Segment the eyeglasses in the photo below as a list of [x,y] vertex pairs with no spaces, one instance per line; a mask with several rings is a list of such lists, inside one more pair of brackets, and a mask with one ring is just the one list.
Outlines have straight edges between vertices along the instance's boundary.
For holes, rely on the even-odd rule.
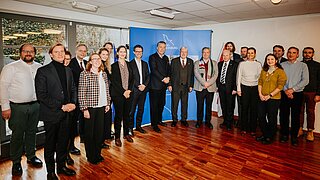
[[34,51],[32,51],[22,50],[22,52],[28,54],[26,53],[32,54],[36,52]]

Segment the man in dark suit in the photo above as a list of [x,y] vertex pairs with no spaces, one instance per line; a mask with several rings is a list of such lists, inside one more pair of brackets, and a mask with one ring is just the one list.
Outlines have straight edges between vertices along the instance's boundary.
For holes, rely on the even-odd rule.
[[141,126],[144,109],[144,106],[146,98],[147,88],[149,84],[150,78],[149,72],[148,65],[145,61],[142,60],[143,48],[141,45],[138,45],[134,46],[134,51],[135,57],[130,63],[131,68],[133,72],[134,84],[133,88],[132,107],[130,113],[130,121],[129,125],[132,137],[134,134],[132,130],[134,125],[134,117],[137,105],[138,105],[138,109],[136,117],[136,130],[143,134],[147,132],[141,127]]
[[[44,122],[45,134],[44,154],[47,170],[47,179],[57,179],[55,172],[55,158],[57,163],[57,173],[69,176],[75,175],[75,171],[66,167],[66,163],[68,140],[69,131],[68,122],[69,113],[75,109],[76,98],[77,96],[71,69],[63,65],[65,51],[65,47],[61,44],[56,44],[50,48],[49,53],[52,59],[51,63],[38,69],[35,79],[36,94],[40,104],[39,120]],[[56,151],[56,158],[53,156]]]
[[238,63],[234,62],[236,61],[230,61],[232,54],[229,50],[224,50],[223,53],[223,61],[219,62],[218,65],[218,71],[219,71],[217,80],[217,84],[220,100],[220,104],[221,104],[224,121],[220,126],[222,128],[226,127],[227,130],[231,130],[231,127],[233,119],[235,105],[236,85],[236,76]]
[[[69,152],[72,154],[76,155],[80,155],[80,150],[74,146],[74,139],[77,135],[78,134],[77,127],[77,123],[79,120],[79,129],[80,139],[82,143],[84,139],[84,129],[83,114],[80,110],[79,105],[77,100],[76,104],[76,108],[71,119],[70,132],[70,137]],[[79,43],[76,47],[76,55],[73,59],[72,57],[69,67],[71,68],[74,80],[75,86],[78,88],[80,74],[86,67],[87,61],[84,60],[87,54],[87,46],[84,44]],[[70,155],[69,157],[68,155],[68,160],[71,159]]]
[[150,98],[151,125],[154,131],[159,132],[157,133],[161,132],[160,127],[159,129],[158,124],[164,126],[168,126],[163,122],[162,121],[162,115],[164,108],[165,104],[166,92],[166,87],[170,80],[170,71],[169,58],[164,54],[166,49],[166,43],[163,41],[159,41],[157,44],[157,52],[149,56],[149,64],[151,73],[150,74],[150,80],[151,82],[149,98]]
[[277,45],[273,46],[273,53],[276,57],[278,61],[278,63],[281,63],[286,61],[288,60],[284,57],[283,56],[285,52],[284,47],[280,45]]
[[192,91],[194,82],[194,79],[193,60],[187,57],[188,55],[188,49],[185,47],[181,47],[180,50],[180,57],[174,58],[171,62],[171,75],[169,84],[168,89],[171,93],[171,99],[172,97],[171,105],[171,109],[173,122],[172,122],[171,126],[174,127],[176,126],[178,119],[177,113],[179,100],[181,100],[181,124],[186,127],[188,127],[187,117],[188,99],[188,93]]

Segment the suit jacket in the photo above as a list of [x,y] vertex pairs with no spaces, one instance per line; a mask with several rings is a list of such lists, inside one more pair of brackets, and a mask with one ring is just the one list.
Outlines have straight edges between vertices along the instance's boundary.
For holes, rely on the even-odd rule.
[[[112,69],[110,91],[112,97],[120,96],[124,96],[123,95],[126,90],[123,88],[122,83],[120,71],[119,64],[119,62],[117,61],[111,65],[111,69]],[[133,86],[134,82],[132,69],[131,68],[129,64],[130,63],[126,61],[127,67],[129,72],[128,85],[128,90],[133,90]]]
[[[179,87],[180,83],[180,71],[183,68],[181,64],[180,57],[176,57],[178,58],[174,58],[171,62],[171,74],[170,79],[169,86],[172,86],[174,92],[175,88],[175,87]],[[193,60],[187,57],[187,60],[185,68],[187,68],[187,82],[186,86],[188,87],[192,87],[193,89],[194,81],[194,69]]]
[[[140,76],[136,61],[134,59],[128,64],[130,64],[133,74],[134,83],[133,90],[139,92],[138,86],[140,85]],[[150,75],[148,65],[145,61],[141,60],[142,68],[142,85],[143,83],[146,87],[144,91],[145,93],[147,90],[149,85],[150,79]]]
[[279,62],[278,63],[286,62],[287,60],[287,58],[283,57],[281,57]]
[[170,71],[169,58],[165,55],[161,58],[157,52],[149,56],[150,75],[150,85],[151,83],[150,89],[159,90],[165,89],[167,85],[163,82],[161,81],[166,77],[170,77]]
[[[204,85],[206,81],[204,75],[205,71],[202,67],[199,66],[204,63],[202,59],[197,61],[194,64],[194,75],[195,77],[194,90],[198,91],[202,91],[204,89]],[[206,89],[210,92],[216,92],[217,88],[216,86],[216,82],[218,75],[218,69],[216,61],[212,60],[210,60],[208,66],[208,71],[211,71],[211,75],[210,73],[211,78],[207,80],[210,86]]]
[[[237,90],[236,83],[236,78],[238,63],[232,60],[230,60],[227,70],[227,71],[225,79],[225,84],[227,92],[232,93],[233,89],[235,91]],[[219,70],[217,81],[216,80],[218,89],[222,86],[220,79],[222,68],[224,61],[222,61],[218,63],[218,72]]]
[[[40,102],[40,107],[39,120],[42,121],[53,122],[57,122],[63,118],[65,114],[61,109],[64,104],[64,94],[62,86],[57,72],[52,62],[49,64],[39,68],[36,75],[35,80],[36,93],[38,101]],[[71,69],[69,67],[65,67],[66,71],[68,98],[68,103],[72,103],[75,104],[77,99],[77,90],[75,86]]]
[[[77,87],[78,87],[80,74],[82,71],[79,64],[77,59],[76,58],[75,56],[74,58],[72,58],[68,66],[71,68],[73,75],[74,82],[76,86]],[[82,68],[86,69],[86,67],[87,61],[83,60],[84,64],[84,67]]]
[[233,55],[233,60],[238,61],[239,61],[240,58],[241,60],[241,56],[238,54],[234,52]]

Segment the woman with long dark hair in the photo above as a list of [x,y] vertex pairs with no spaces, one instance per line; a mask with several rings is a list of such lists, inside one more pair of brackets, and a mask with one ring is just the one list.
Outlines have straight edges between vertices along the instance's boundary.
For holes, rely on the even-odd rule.
[[[104,70],[108,76],[109,84],[110,86],[111,78],[111,66],[109,57],[110,54],[108,49],[104,48],[100,48],[98,52],[99,56],[100,55],[104,68]],[[104,120],[104,140],[108,140],[109,143],[112,139],[111,133],[112,119],[112,108],[111,103],[112,105],[112,101],[111,99],[110,105],[110,109],[109,111],[105,113]],[[109,148],[109,145],[103,142],[102,143],[102,148]]]
[[111,65],[112,72],[111,85],[111,95],[115,110],[114,127],[115,125],[115,145],[121,147],[122,143],[120,139],[121,126],[121,122],[123,119],[123,128],[124,138],[129,142],[133,142],[133,140],[129,134],[129,123],[130,119],[129,116],[131,105],[131,95],[133,87],[133,73],[130,67],[129,63],[126,59],[127,55],[127,50],[125,46],[122,45],[117,48],[117,53],[118,61]]
[[274,55],[270,53],[270,54],[266,55],[264,64],[259,78],[258,85],[258,89],[260,100],[258,107],[258,118],[260,123],[260,127],[262,132],[262,136],[257,137],[256,140],[262,142],[262,144],[271,144],[276,131],[277,122],[278,110],[280,104],[281,94],[280,92],[285,84],[287,79],[286,75],[283,69]]

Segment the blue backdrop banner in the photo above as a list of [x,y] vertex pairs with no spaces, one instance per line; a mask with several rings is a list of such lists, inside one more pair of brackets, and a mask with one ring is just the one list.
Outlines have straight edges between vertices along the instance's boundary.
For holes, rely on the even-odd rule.
[[[131,61],[134,57],[133,48],[135,45],[139,44],[143,46],[143,55],[142,59],[148,63],[149,57],[152,54],[156,52],[156,46],[157,42],[161,41],[165,41],[167,45],[167,49],[165,54],[169,57],[170,61],[174,58],[179,56],[180,52],[180,48],[183,46],[188,48],[188,57],[195,61],[201,59],[201,49],[204,47],[210,47],[211,43],[211,30],[174,30],[154,29],[142,28],[130,27],[130,57]],[[188,120],[197,120],[196,105],[196,99],[194,90],[189,94],[188,107]],[[172,120],[171,111],[171,94],[168,90],[166,96],[166,103],[163,114],[163,120]],[[145,104],[143,120],[142,124],[150,124],[150,112],[149,97],[148,95]],[[180,121],[180,106],[179,104],[178,115]]]

